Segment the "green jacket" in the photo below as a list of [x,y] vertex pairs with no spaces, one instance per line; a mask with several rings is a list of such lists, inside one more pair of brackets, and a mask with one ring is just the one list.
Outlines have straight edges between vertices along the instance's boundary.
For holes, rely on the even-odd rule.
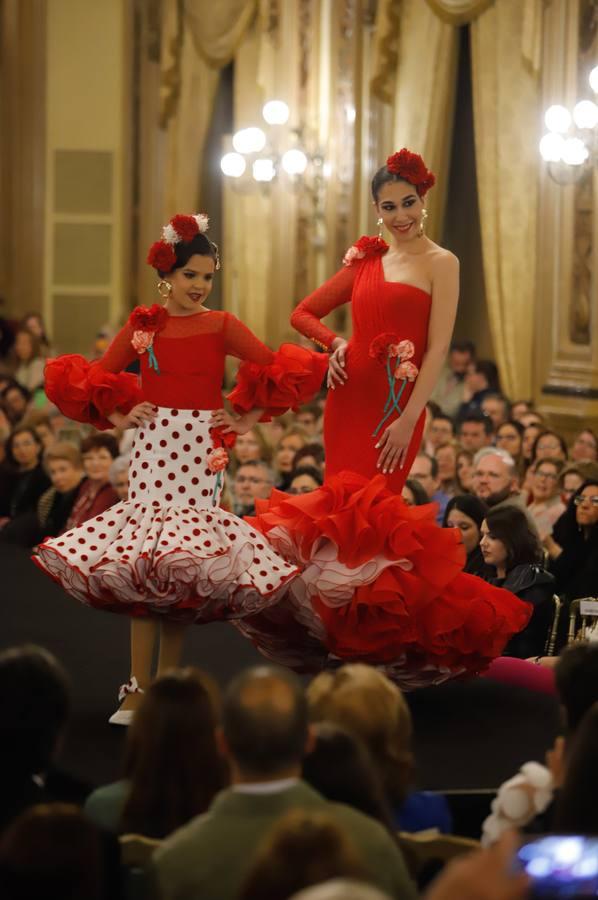
[[152,875],[157,896],[164,900],[235,900],[252,861],[255,850],[281,815],[294,808],[327,812],[343,827],[361,853],[365,864],[370,868],[373,882],[396,900],[411,900],[416,897],[415,888],[408,875],[400,850],[382,825],[369,817],[343,804],[330,803],[304,782],[300,781],[288,789],[272,794],[245,794],[228,788],[218,795],[207,813],[199,816],[169,837],[154,855]]

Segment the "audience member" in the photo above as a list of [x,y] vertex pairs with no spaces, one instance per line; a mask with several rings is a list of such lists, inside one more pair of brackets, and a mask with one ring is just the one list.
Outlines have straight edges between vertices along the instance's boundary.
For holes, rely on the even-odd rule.
[[6,462],[10,478],[3,479],[0,485],[0,525],[6,525],[9,521],[23,514],[35,512],[38,500],[51,484],[41,462],[42,452],[42,445],[34,430],[23,425],[13,430],[6,443]]
[[301,406],[295,416],[295,423],[305,431],[310,438],[314,438],[319,432],[322,412],[320,408],[316,403]]
[[446,496],[453,497],[458,490],[457,477],[457,464],[458,446],[453,442],[448,442],[437,447],[434,454],[438,467],[438,476],[440,485],[440,489]]
[[19,423],[26,415],[31,398],[31,393],[27,388],[15,381],[10,381],[4,388],[0,396],[2,404],[11,424],[15,425]]
[[128,455],[119,455],[112,462],[109,469],[109,480],[120,501],[124,501],[128,500],[130,459]]
[[283,491],[287,490],[291,480],[295,456],[296,452],[308,443],[308,436],[304,430],[297,426],[292,426],[287,429],[278,442],[275,449],[273,464],[276,472],[276,487]]
[[565,512],[554,525],[553,534],[545,537],[544,544],[550,558],[549,567],[556,579],[556,591],[559,595],[564,594],[569,600],[596,595],[598,582],[598,480],[587,480],[574,494]]
[[453,341],[449,350],[447,362],[440,374],[431,396],[432,400],[436,402],[447,416],[455,417],[464,400],[465,377],[475,357],[475,348],[473,343],[469,341]]
[[314,725],[314,745],[303,761],[303,779],[328,800],[346,804],[376,819],[390,831],[395,832],[391,813],[380,776],[369,751],[361,739],[354,733],[331,722],[323,721]]
[[34,511],[24,512],[11,519],[0,532],[0,541],[7,542],[30,548],[36,546],[46,537],[54,537],[66,530],[66,525],[84,478],[81,456],[77,448],[73,444],[57,442],[45,452],[43,458],[44,466],[51,480],[51,485],[39,498]]
[[533,405],[531,401],[523,400],[516,400],[511,403],[511,418],[513,421],[517,421],[521,423],[521,417],[527,414],[533,412]]
[[477,360],[469,365],[465,380],[464,399],[456,415],[457,420],[460,421],[470,413],[482,411],[482,403],[486,396],[500,392],[497,367],[491,360]]
[[450,498],[441,488],[439,479],[438,464],[435,458],[421,452],[416,455],[409,473],[409,479],[418,481],[425,490],[429,500],[438,504],[438,511],[436,517],[438,524],[441,524],[447,504]]
[[402,490],[402,496],[406,504],[410,506],[417,506],[424,505],[430,502],[430,499],[421,483],[417,480],[413,478],[408,478],[405,483]]
[[575,462],[584,461],[598,461],[598,438],[592,429],[588,428],[584,428],[576,437],[572,443],[569,455],[570,459]]
[[272,454],[272,449],[265,437],[263,432],[259,425],[255,425],[254,427],[244,434],[237,435],[236,441],[232,451],[232,457],[238,466],[251,461],[263,461],[269,464]]
[[389,895],[364,882],[348,879],[332,879],[318,885],[305,889],[293,895],[289,900],[389,900]]
[[457,458],[456,484],[458,493],[470,493],[472,489],[472,482],[474,466],[473,465],[474,455],[472,451],[461,448],[458,449]]
[[573,463],[568,464],[561,472],[559,478],[559,484],[561,496],[564,504],[567,505],[578,488],[580,488],[584,481],[593,479],[598,480],[598,462],[582,461],[575,464]]
[[554,431],[549,430],[545,430],[537,436],[532,448],[531,455],[531,460],[532,464],[541,459],[550,458],[554,458],[561,459],[564,463],[567,459],[567,448],[566,443],[562,436]]
[[495,441],[495,446],[509,453],[515,462],[519,475],[523,476],[524,472],[523,451],[523,441],[524,429],[520,422],[514,420],[503,422],[496,430]]
[[255,499],[267,499],[270,495],[273,487],[274,477],[272,470],[265,462],[253,461],[239,466],[233,478],[233,510],[235,514],[241,516],[255,514]]
[[50,653],[39,647],[28,645],[0,651],[0,707],[2,714],[0,729],[0,833],[24,810],[33,805],[61,798],[49,792],[45,777],[51,766],[69,714],[70,701],[68,680],[65,670]]
[[43,446],[44,451],[48,449],[56,440],[56,436],[53,430],[51,421],[46,411],[38,410],[34,410],[29,412],[21,424],[30,427],[34,429]]
[[302,494],[311,492],[324,484],[321,472],[316,467],[308,465],[302,465],[294,469],[288,491],[289,494]]
[[453,420],[447,415],[442,413],[432,417],[427,433],[427,441],[431,454],[434,455],[434,451],[439,447],[454,440],[455,434]]
[[443,522],[443,527],[452,527],[460,530],[462,540],[467,556],[464,571],[471,574],[486,578],[491,574],[491,570],[485,561],[480,547],[481,533],[481,525],[488,512],[488,506],[476,496],[466,494],[453,497],[448,503]]
[[480,411],[470,413],[462,418],[458,424],[458,442],[462,448],[474,453],[483,448],[491,445],[493,431],[492,422],[489,417],[485,416]]
[[503,424],[509,420],[510,414],[510,405],[508,399],[503,395],[499,393],[491,393],[486,395],[482,401],[481,406],[483,414],[488,416],[492,420],[494,432]]
[[543,429],[545,426],[545,420],[543,415],[535,410],[530,411],[519,416],[519,420],[525,429],[531,424],[539,425]]
[[408,877],[401,854],[392,838],[380,824],[347,806],[328,802],[301,779],[302,759],[314,743],[308,727],[307,705],[301,684],[290,672],[262,666],[244,672],[231,682],[225,695],[223,711],[223,728],[219,738],[222,752],[230,764],[232,787],[220,793],[206,814],[198,817],[172,835],[154,855],[154,870],[159,896],[164,900],[174,900],[182,895],[209,898],[213,900],[235,900],[249,870],[255,850],[280,817],[290,809],[327,813],[341,826],[360,849],[371,880],[398,900],[415,898],[415,890]]
[[491,508],[482,523],[480,547],[486,564],[494,568],[495,577],[486,579],[499,586],[506,588],[532,606],[532,615],[526,628],[511,639],[503,654],[524,659],[543,655],[553,616],[553,597],[555,580],[552,575],[541,567],[542,549],[538,537],[530,528],[528,519],[523,511],[512,506],[504,506]]
[[91,435],[83,440],[81,447],[81,452],[86,479],[79,492],[70,514],[67,524],[67,530],[77,527],[86,521],[100,514],[117,502],[119,498],[109,479],[110,467],[119,454],[118,444],[115,437],[106,433]]
[[546,457],[539,460],[531,467],[531,488],[527,510],[534,520],[541,540],[543,540],[546,534],[551,534],[555,523],[565,511],[566,507],[562,500],[559,489],[559,476],[564,467],[563,461],[557,458]]
[[321,444],[313,442],[305,445],[295,453],[293,460],[293,469],[295,470],[300,467],[307,466],[311,466],[317,468],[322,474],[325,466],[325,455],[324,448]]
[[346,729],[360,738],[368,749],[381,776],[386,798],[390,806],[395,827],[405,831],[419,831],[433,826],[443,832],[451,831],[451,818],[445,799],[441,796],[412,790],[414,763],[411,747],[412,725],[409,708],[399,688],[377,669],[361,663],[343,665],[334,672],[322,672],[308,685],[307,694],[311,719],[315,722],[332,722]]
[[329,815],[324,812],[316,812],[301,810],[289,810],[277,823],[258,849],[240,892],[238,900],[287,900],[293,894],[307,887],[320,884],[334,878],[367,878],[366,868],[359,851],[342,827]]
[[524,431],[522,441],[522,454],[524,465],[529,466],[533,460],[534,447],[538,437],[544,430],[543,426],[537,423],[531,423],[524,426]]
[[34,312],[29,312],[21,319],[20,327],[26,329],[34,335],[41,345],[43,356],[48,357],[54,355],[55,352],[50,343],[43,319],[40,313]]
[[102,841],[98,832],[83,816],[77,807],[64,804],[36,805],[21,813],[0,838],[0,895],[3,900],[33,900],[37,898],[54,900],[117,900],[117,895],[108,892],[105,878]]
[[486,503],[488,507],[511,505],[525,508],[525,499],[519,490],[514,459],[508,453],[497,448],[486,448],[478,451],[474,459],[474,470],[472,478],[472,488],[475,495]]
[[595,702],[583,717],[568,748],[566,768],[555,807],[553,825],[556,832],[562,834],[594,835],[598,833],[598,808],[596,804],[598,785],[596,773],[596,761],[598,757],[598,702]]
[[123,779],[94,791],[86,800],[85,811],[90,820],[104,830],[115,833],[137,833],[162,839],[208,809],[217,793],[228,783],[226,768],[216,745],[215,732],[219,702],[215,684],[193,669],[182,669],[164,675],[150,685],[128,731]]
[[15,380],[21,385],[31,392],[43,385],[44,377],[45,359],[39,339],[29,330],[21,328],[17,331],[13,348],[11,352]]

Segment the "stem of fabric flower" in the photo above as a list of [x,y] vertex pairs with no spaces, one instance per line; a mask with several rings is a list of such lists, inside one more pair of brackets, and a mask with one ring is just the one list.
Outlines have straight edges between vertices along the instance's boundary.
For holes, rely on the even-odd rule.
[[160,372],[157,359],[154,352],[153,346],[148,347],[149,368],[155,368],[156,374],[160,374]]
[[395,385],[396,381],[391,370],[390,363],[390,356],[388,356],[386,365],[388,382],[389,382],[389,394],[384,409],[384,414],[371,437],[376,437],[383,425],[395,410],[400,416],[402,411],[399,405],[399,401],[407,382],[405,378],[399,392],[395,397]]
[[218,471],[216,475],[216,479],[213,494],[212,503],[213,507],[217,505],[219,492],[222,484],[222,472]]

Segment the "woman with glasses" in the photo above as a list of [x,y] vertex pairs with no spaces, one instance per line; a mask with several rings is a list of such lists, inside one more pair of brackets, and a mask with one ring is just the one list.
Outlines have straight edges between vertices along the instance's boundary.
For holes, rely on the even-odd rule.
[[563,461],[559,459],[548,458],[539,460],[533,465],[530,475],[530,493],[527,511],[535,521],[541,540],[546,534],[551,534],[555,523],[565,511],[566,507],[561,498],[559,484],[559,476],[564,467]]
[[584,428],[576,437],[571,446],[569,455],[571,460],[575,462],[584,461],[598,461],[598,438],[594,432],[588,428]]
[[569,601],[578,598],[598,595],[598,479],[588,479],[574,494],[566,511],[555,524],[553,534],[545,537],[544,544],[550,558],[550,571],[555,575],[557,593],[565,595]]
[[518,472],[522,475],[524,473],[525,465],[523,459],[523,442],[524,428],[519,421],[510,420],[501,424],[496,430],[495,445],[501,449],[507,451],[516,462]]

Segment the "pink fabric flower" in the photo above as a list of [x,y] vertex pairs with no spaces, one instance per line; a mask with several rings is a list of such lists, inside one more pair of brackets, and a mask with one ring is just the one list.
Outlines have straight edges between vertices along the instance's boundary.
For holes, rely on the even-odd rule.
[[409,340],[401,340],[396,346],[396,353],[392,353],[391,355],[395,355],[401,359],[402,362],[412,358],[415,352],[415,348],[413,342]]
[[414,381],[419,373],[419,368],[409,361],[404,361],[395,370],[394,376],[396,380],[404,379],[408,381]]
[[222,471],[227,467],[229,460],[228,454],[224,448],[220,447],[213,450],[208,454],[207,463],[210,472],[215,473]]
[[131,344],[138,354],[141,354],[147,351],[152,345],[154,334],[151,332],[138,330],[134,332],[131,340]]
[[347,266],[351,265],[354,260],[363,258],[366,254],[364,252],[359,250],[355,245],[352,245],[346,252],[343,258],[343,265]]

